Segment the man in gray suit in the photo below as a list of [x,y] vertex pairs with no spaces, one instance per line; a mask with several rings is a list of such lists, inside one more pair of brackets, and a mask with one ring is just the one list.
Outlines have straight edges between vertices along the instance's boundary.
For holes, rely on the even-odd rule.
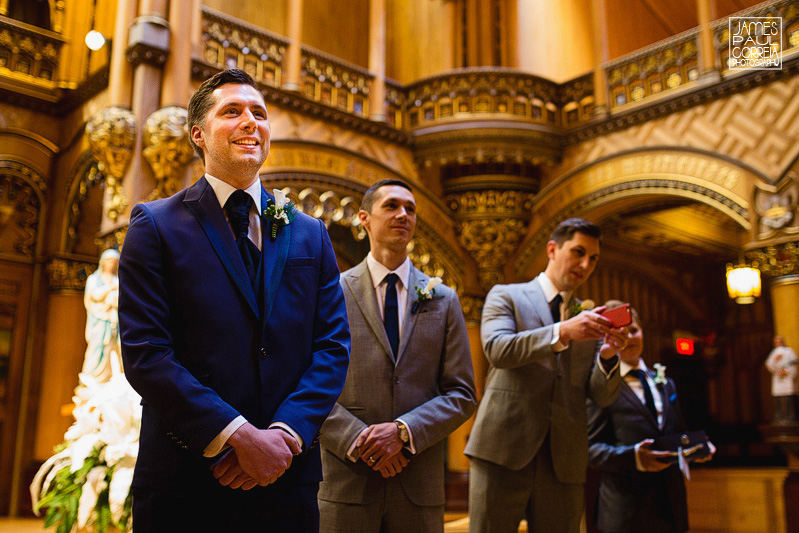
[[443,532],[445,437],[469,418],[476,406],[472,364],[465,323],[457,294],[442,284],[427,292],[428,276],[413,267],[407,255],[407,245],[413,236],[416,220],[416,203],[409,185],[399,180],[380,180],[366,192],[358,216],[369,237],[371,251],[362,263],[342,274],[341,283],[345,296],[353,345],[345,387],[320,433],[324,482],[320,485],[319,500],[322,533],[406,533]]
[[483,309],[481,335],[484,352],[490,364],[485,390],[465,452],[471,459],[469,504],[471,533],[515,533],[522,518],[527,518],[529,531],[539,533],[578,532],[582,511],[588,447],[585,402],[588,395],[600,406],[610,405],[618,394],[621,382],[618,370],[618,353],[626,343],[625,330],[613,329],[610,321],[600,315],[604,307],[570,316],[575,303],[571,295],[591,274],[599,257],[600,229],[584,219],[567,219],[555,229],[547,245],[548,264],[544,272],[528,283],[495,286],[490,290]]

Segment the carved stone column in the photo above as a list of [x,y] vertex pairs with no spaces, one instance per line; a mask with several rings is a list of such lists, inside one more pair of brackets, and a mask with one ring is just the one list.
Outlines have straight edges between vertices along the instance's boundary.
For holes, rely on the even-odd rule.
[[716,19],[716,7],[715,0],[697,0],[697,15],[700,28],[699,58],[700,72],[702,76],[712,76],[719,77],[719,69],[717,65],[716,49],[713,42],[713,32],[710,24]]
[[444,184],[447,204],[453,212],[458,223],[458,230],[460,242],[473,256],[480,268],[479,279],[482,288],[487,291],[494,285],[505,281],[503,270],[508,259],[515,254],[517,245],[523,236],[530,218],[532,200],[538,184],[537,180],[516,177],[512,179],[507,175],[478,175],[446,180]]
[[290,43],[287,49],[285,61],[283,89],[291,91],[301,91],[301,54],[302,22],[303,0],[290,0],[288,4],[288,35]]
[[386,0],[370,0],[369,7],[369,70],[375,75],[370,92],[370,119],[375,121],[386,122],[385,99],[386,92],[385,81],[386,57]]
[[149,163],[156,181],[156,187],[148,197],[148,201],[173,195],[184,187],[184,167],[194,159],[194,151],[190,143],[186,127],[187,121],[187,110],[181,107],[170,106],[155,111],[145,122],[143,134],[143,156]]

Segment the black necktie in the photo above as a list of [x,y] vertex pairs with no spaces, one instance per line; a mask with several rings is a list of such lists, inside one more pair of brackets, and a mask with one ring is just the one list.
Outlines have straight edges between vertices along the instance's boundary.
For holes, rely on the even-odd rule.
[[392,350],[394,357],[396,357],[399,344],[399,329],[398,306],[398,299],[396,283],[399,279],[398,274],[390,273],[385,277],[386,287],[386,292],[384,302],[384,325]]
[[657,411],[655,405],[654,398],[647,379],[644,370],[640,369],[632,369],[629,373],[638,378],[643,388],[645,402],[646,406],[656,421],[657,421]]
[[228,217],[229,222],[233,230],[237,247],[244,263],[254,289],[256,286],[256,276],[258,265],[260,261],[260,252],[257,247],[248,237],[249,219],[249,214],[250,208],[253,202],[251,196],[242,190],[236,190],[231,195],[226,202],[224,208]]
[[557,294],[550,303],[550,309],[552,317],[554,322],[559,322],[561,319],[560,305],[563,299],[561,295]]

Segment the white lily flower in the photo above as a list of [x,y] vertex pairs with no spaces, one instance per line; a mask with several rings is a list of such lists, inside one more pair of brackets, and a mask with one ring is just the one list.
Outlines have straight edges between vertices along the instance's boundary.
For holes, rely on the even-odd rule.
[[430,278],[424,290],[424,292],[429,293],[438,285],[442,283],[442,279],[440,277],[436,276],[437,277]]
[[126,460],[116,466],[114,470],[112,478],[109,485],[109,505],[114,522],[119,522],[122,516],[125,502],[130,492],[135,462],[135,457]]
[[108,468],[104,466],[97,466],[89,471],[87,475],[87,481],[82,487],[82,491],[79,501],[77,521],[78,531],[86,527],[97,503],[99,494],[106,486],[105,476],[107,472]]
[[71,463],[70,470],[73,474],[82,468],[87,457],[89,456],[96,445],[101,442],[101,435],[94,433],[83,436],[69,446]]
[[283,208],[288,202],[288,200],[285,194],[282,190],[278,189],[273,189],[273,194],[275,198],[275,206],[278,210]]

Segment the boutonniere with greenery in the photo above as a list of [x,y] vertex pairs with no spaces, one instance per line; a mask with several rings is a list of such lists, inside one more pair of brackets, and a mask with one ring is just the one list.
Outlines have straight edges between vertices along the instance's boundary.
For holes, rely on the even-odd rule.
[[590,310],[595,308],[596,306],[594,301],[590,299],[586,299],[579,302],[575,301],[572,305],[570,309],[570,316],[575,316],[585,310]]
[[656,374],[654,378],[654,382],[658,385],[665,385],[667,382],[666,373],[665,375],[666,370],[665,366],[659,363],[655,363],[653,366],[656,372]]
[[275,201],[267,200],[267,207],[263,211],[263,215],[267,217],[271,222],[270,239],[273,243],[276,239],[278,230],[282,227],[290,224],[296,215],[296,208],[293,202],[289,200],[281,190],[277,189],[273,189]]
[[441,278],[437,276],[429,279],[426,285],[423,289],[417,286],[415,289],[417,297],[417,301],[412,305],[411,313],[414,314],[422,309],[425,303],[433,299],[435,292],[435,287],[442,282]]

